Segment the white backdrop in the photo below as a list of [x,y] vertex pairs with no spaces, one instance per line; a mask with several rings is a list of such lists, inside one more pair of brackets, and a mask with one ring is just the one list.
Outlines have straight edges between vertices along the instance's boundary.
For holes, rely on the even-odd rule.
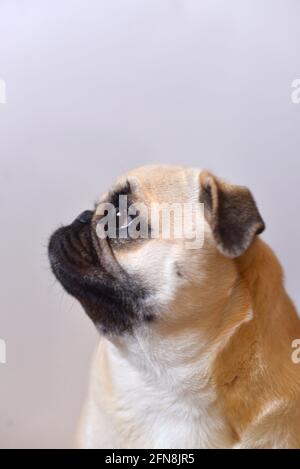
[[142,0],[0,0],[0,78],[6,82],[6,104],[0,103],[1,215],[1,281],[0,338],[5,339],[7,348],[7,365],[0,364],[0,447],[69,447],[86,387],[90,357],[97,340],[95,329],[77,303],[66,295],[50,274],[46,252],[47,241],[51,232],[62,223],[68,223],[82,210],[90,208],[100,193],[107,188],[117,175],[134,166],[154,162],[184,164],[206,168],[236,183],[248,185],[252,189],[267,224],[267,230],[263,236],[277,252],[287,273],[287,287],[299,307],[300,301],[298,280],[300,275],[299,240],[300,104],[293,104],[291,98],[291,82],[300,76],[300,2],[296,0]]

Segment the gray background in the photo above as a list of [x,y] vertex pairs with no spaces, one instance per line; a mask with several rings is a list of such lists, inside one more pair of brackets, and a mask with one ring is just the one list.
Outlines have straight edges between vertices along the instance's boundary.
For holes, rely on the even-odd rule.
[[206,0],[0,0],[0,78],[6,79],[8,104],[0,104],[1,212],[0,335],[7,343],[7,365],[0,365],[0,447],[69,447],[86,387],[90,357],[97,340],[96,332],[77,303],[65,295],[50,274],[46,252],[48,235],[62,223],[67,223],[82,210],[89,208],[117,175],[134,166],[154,162],[177,163],[207,168],[234,182],[247,185],[252,188],[268,227],[264,237],[277,252],[287,273],[287,287],[299,307],[299,180],[300,106],[291,103],[291,82],[300,76],[300,1],[283,0]]

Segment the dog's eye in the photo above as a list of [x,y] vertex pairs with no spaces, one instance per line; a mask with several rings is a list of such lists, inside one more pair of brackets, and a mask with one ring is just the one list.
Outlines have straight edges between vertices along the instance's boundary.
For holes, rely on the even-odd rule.
[[118,230],[127,229],[132,222],[134,220],[135,216],[129,215],[127,212],[123,213],[117,209],[116,213],[117,219],[117,224]]

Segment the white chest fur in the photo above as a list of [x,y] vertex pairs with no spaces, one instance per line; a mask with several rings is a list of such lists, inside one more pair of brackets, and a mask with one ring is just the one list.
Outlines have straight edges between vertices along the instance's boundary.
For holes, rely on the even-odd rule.
[[[105,365],[109,371],[109,379],[105,372],[101,375],[98,359],[96,360],[90,395],[85,414],[81,431],[81,446],[87,447],[126,448],[199,448],[229,447],[233,445],[231,430],[223,415],[210,382],[204,370],[199,369],[199,361],[197,368],[192,365],[181,364],[179,359],[177,364],[167,364],[168,368],[162,369],[152,366],[150,372],[149,363],[137,367],[133,364],[113,344],[105,343],[106,361]],[[203,382],[199,390],[199,379]],[[139,354],[139,361],[143,355]],[[147,361],[152,359],[148,356]]]

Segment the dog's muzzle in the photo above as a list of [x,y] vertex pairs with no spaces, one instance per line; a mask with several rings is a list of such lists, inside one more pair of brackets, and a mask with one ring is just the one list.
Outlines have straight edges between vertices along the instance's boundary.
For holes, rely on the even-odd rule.
[[120,333],[131,330],[134,325],[142,319],[150,320],[152,313],[143,309],[143,301],[149,292],[145,289],[137,279],[133,279],[118,263],[110,245],[109,239],[98,239],[94,224],[94,211],[84,211],[69,225],[58,229],[50,238],[48,250],[51,267],[55,276],[67,292],[79,300],[87,313],[103,332]]
[[50,262],[54,273],[60,281],[63,274],[73,273],[82,269],[97,265],[97,257],[93,245],[91,229],[91,221],[94,213],[90,211],[85,211],[76,218],[73,223],[65,227],[60,228],[51,236],[48,249]]

